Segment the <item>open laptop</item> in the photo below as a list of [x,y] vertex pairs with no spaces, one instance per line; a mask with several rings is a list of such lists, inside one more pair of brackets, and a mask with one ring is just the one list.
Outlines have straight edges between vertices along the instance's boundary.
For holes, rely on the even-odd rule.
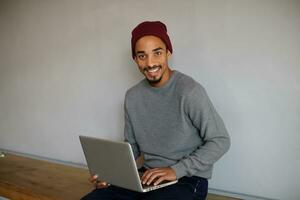
[[118,142],[97,138],[90,137],[86,136],[79,136],[80,140],[84,153],[87,163],[89,169],[91,174],[96,174],[102,179],[113,185],[135,191],[140,192],[147,192],[176,183],[177,181],[164,182],[156,186],[152,185],[148,186],[142,184],[140,178],[139,174],[134,157],[130,144],[125,142]]

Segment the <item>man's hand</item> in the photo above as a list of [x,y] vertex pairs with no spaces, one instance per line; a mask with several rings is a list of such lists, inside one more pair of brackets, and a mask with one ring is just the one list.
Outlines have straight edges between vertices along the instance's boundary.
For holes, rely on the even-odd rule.
[[143,184],[144,184],[151,185],[149,184],[157,185],[163,181],[165,180],[170,181],[176,180],[176,174],[174,170],[170,167],[165,167],[167,168],[158,168],[150,169],[145,172],[141,178],[142,185]]
[[97,189],[107,188],[109,185],[108,183],[104,181],[100,181],[98,178],[98,175],[94,175],[90,177],[89,180],[95,187]]

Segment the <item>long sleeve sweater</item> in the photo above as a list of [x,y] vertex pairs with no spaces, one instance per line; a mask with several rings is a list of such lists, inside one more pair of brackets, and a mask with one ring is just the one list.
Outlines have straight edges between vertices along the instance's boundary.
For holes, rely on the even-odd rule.
[[230,143],[230,139],[223,122],[221,118],[213,106],[204,88],[197,82],[190,77],[178,71],[174,70],[172,75],[166,84],[161,87],[153,87],[144,79],[136,85],[129,89],[126,94],[124,106],[125,112],[125,127],[124,134],[125,140],[131,144],[136,159],[142,153],[144,154],[145,168],[168,167],[172,167],[175,171],[178,179],[184,176],[197,176],[205,178],[211,178],[214,163],[229,149]]

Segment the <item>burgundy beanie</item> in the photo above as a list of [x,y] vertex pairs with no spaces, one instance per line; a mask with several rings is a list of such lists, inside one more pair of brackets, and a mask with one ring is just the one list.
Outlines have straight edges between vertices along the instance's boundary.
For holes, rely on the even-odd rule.
[[169,50],[172,54],[172,45],[169,37],[167,33],[167,28],[165,24],[159,21],[146,21],[141,23],[133,29],[132,34],[131,43],[132,53],[132,57],[135,58],[135,46],[137,41],[142,37],[147,35],[151,35],[159,37],[165,44],[168,51]]

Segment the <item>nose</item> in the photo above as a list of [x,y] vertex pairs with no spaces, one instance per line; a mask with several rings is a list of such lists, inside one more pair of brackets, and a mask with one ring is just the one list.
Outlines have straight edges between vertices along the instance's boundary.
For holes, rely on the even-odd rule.
[[152,55],[149,55],[146,60],[146,65],[149,67],[151,67],[155,65],[155,60]]

